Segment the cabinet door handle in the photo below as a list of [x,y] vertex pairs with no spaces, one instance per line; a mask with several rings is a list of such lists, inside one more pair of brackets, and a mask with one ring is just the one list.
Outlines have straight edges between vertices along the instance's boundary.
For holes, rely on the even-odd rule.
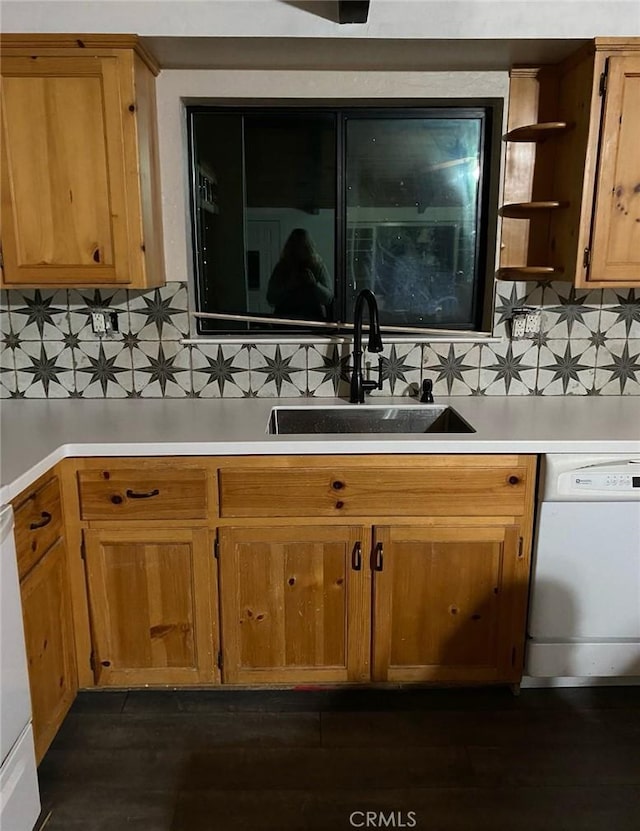
[[41,520],[37,522],[32,522],[30,525],[30,530],[36,530],[44,527],[48,525],[52,520],[52,516],[49,512],[43,511],[41,514]]
[[359,541],[354,544],[352,552],[352,556],[351,560],[352,570],[356,571],[360,571],[362,567],[362,545],[360,541]]
[[383,543],[379,541],[376,545],[374,552],[374,559],[373,570],[381,572],[383,569]]
[[158,496],[160,492],[157,488],[150,491],[142,493],[131,490],[130,489],[126,490],[126,497],[133,499],[144,499],[153,497]]

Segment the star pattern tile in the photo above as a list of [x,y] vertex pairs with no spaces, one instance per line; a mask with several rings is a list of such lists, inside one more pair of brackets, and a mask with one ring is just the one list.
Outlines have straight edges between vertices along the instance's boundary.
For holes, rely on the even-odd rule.
[[603,295],[603,302],[600,328],[606,333],[607,337],[619,339],[626,338],[640,338],[640,292],[632,288],[627,291],[621,290],[604,290]]
[[76,363],[76,388],[82,392],[83,397],[125,397],[127,393],[133,386],[131,355],[130,351],[122,347],[120,342],[101,341],[97,344],[84,343],[82,348],[75,351]]
[[640,394],[640,341],[612,340],[598,351],[595,385],[603,395],[621,395]]
[[250,363],[251,381],[251,389],[256,391],[259,397],[277,397],[291,395],[299,395],[306,391],[306,347],[290,344],[273,346],[262,345],[251,351]]
[[562,341],[550,340],[547,346],[540,350],[537,390],[544,395],[584,395],[593,388],[595,377],[596,349],[587,338]]
[[130,292],[129,305],[129,318],[131,331],[137,335],[142,341],[149,340],[178,340],[189,335],[189,326],[187,310],[186,288],[180,283],[169,283],[150,292],[138,293]]
[[66,291],[43,291],[39,289],[31,291],[15,292],[17,296],[11,305],[9,316],[12,331],[20,336],[21,340],[61,340],[68,321],[67,300]]
[[[384,347],[382,355],[382,390],[376,390],[371,393],[372,397],[381,397],[385,395],[409,395],[419,386],[421,371],[421,347],[410,344],[397,344],[393,343]],[[373,380],[378,380],[378,355],[366,353],[366,364],[369,368],[369,377]]]
[[59,397],[68,397],[73,388],[73,364],[70,350],[63,349],[61,344],[55,343],[29,343],[29,352],[26,348],[19,351],[16,355],[16,362],[18,389],[24,390],[26,397],[30,398]]
[[527,341],[516,341],[512,342],[487,345],[482,345],[480,375],[480,385],[487,395],[531,394],[536,386],[537,362],[537,347],[533,346]]
[[563,339],[573,337],[588,337],[592,332],[597,330],[600,317],[600,309],[601,291],[589,291],[581,290],[565,284],[556,284],[555,288],[551,286],[545,290],[544,299],[545,306],[544,310],[545,328],[550,339]]
[[308,389],[311,395],[318,397],[336,397],[347,394],[349,385],[351,356],[346,344],[331,343],[323,346],[314,346],[309,348],[308,355]]
[[432,343],[425,347],[423,361],[423,377],[433,381],[434,394],[447,395],[468,395],[478,386],[480,357],[480,345],[464,343]]
[[191,390],[189,349],[176,343],[151,343],[142,343],[141,348],[134,350],[134,386],[141,392],[143,397],[183,397]]
[[242,385],[236,383],[236,376],[243,373],[246,377],[244,381],[248,382],[248,354],[236,346],[219,344],[215,346],[204,345],[194,349],[192,355],[193,377],[193,387],[200,397],[240,397],[243,393]]

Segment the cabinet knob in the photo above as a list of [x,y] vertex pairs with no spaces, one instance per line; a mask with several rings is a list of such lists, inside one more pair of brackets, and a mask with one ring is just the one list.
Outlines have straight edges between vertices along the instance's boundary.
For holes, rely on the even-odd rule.
[[514,475],[510,475],[508,479],[509,484],[514,485],[518,484],[520,480],[518,476]]
[[111,497],[111,501],[112,503],[117,505],[122,503],[124,501],[123,500],[122,496],[116,494]]
[[343,489],[344,485],[344,484],[341,480],[337,480],[332,483],[332,487],[337,490]]

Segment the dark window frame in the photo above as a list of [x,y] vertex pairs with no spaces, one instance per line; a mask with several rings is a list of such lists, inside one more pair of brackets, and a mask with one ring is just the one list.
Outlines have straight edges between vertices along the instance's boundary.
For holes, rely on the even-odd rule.
[[[487,292],[493,285],[498,214],[497,209],[501,151],[502,99],[422,99],[418,101],[377,101],[321,102],[311,106],[309,101],[273,102],[248,102],[235,100],[203,104],[187,104],[186,109],[188,149],[190,221],[196,311],[204,311],[201,304],[204,276],[200,273],[197,249],[196,206],[197,202],[194,116],[205,113],[263,116],[278,115],[316,115],[323,112],[336,115],[336,188],[334,266],[336,317],[339,322],[350,322],[345,319],[347,291],[346,268],[346,197],[344,190],[346,147],[346,126],[349,119],[365,118],[416,119],[451,117],[481,119],[480,171],[477,207],[476,265],[477,273],[473,285],[472,324],[425,324],[425,337],[429,330],[445,329],[466,332],[486,331],[491,328]],[[288,336],[293,340],[312,335],[322,337],[349,334],[349,329],[325,329],[245,323],[241,328],[225,321],[196,318],[196,334],[206,337],[231,337],[247,339]]]

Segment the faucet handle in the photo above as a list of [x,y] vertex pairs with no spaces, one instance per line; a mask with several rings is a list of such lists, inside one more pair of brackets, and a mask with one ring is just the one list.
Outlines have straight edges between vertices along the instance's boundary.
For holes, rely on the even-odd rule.
[[383,387],[383,358],[380,354],[378,361],[378,378],[377,389],[382,391]]
[[434,403],[434,398],[432,392],[433,387],[433,383],[431,379],[424,379],[422,385],[422,393],[420,399],[420,403]]

